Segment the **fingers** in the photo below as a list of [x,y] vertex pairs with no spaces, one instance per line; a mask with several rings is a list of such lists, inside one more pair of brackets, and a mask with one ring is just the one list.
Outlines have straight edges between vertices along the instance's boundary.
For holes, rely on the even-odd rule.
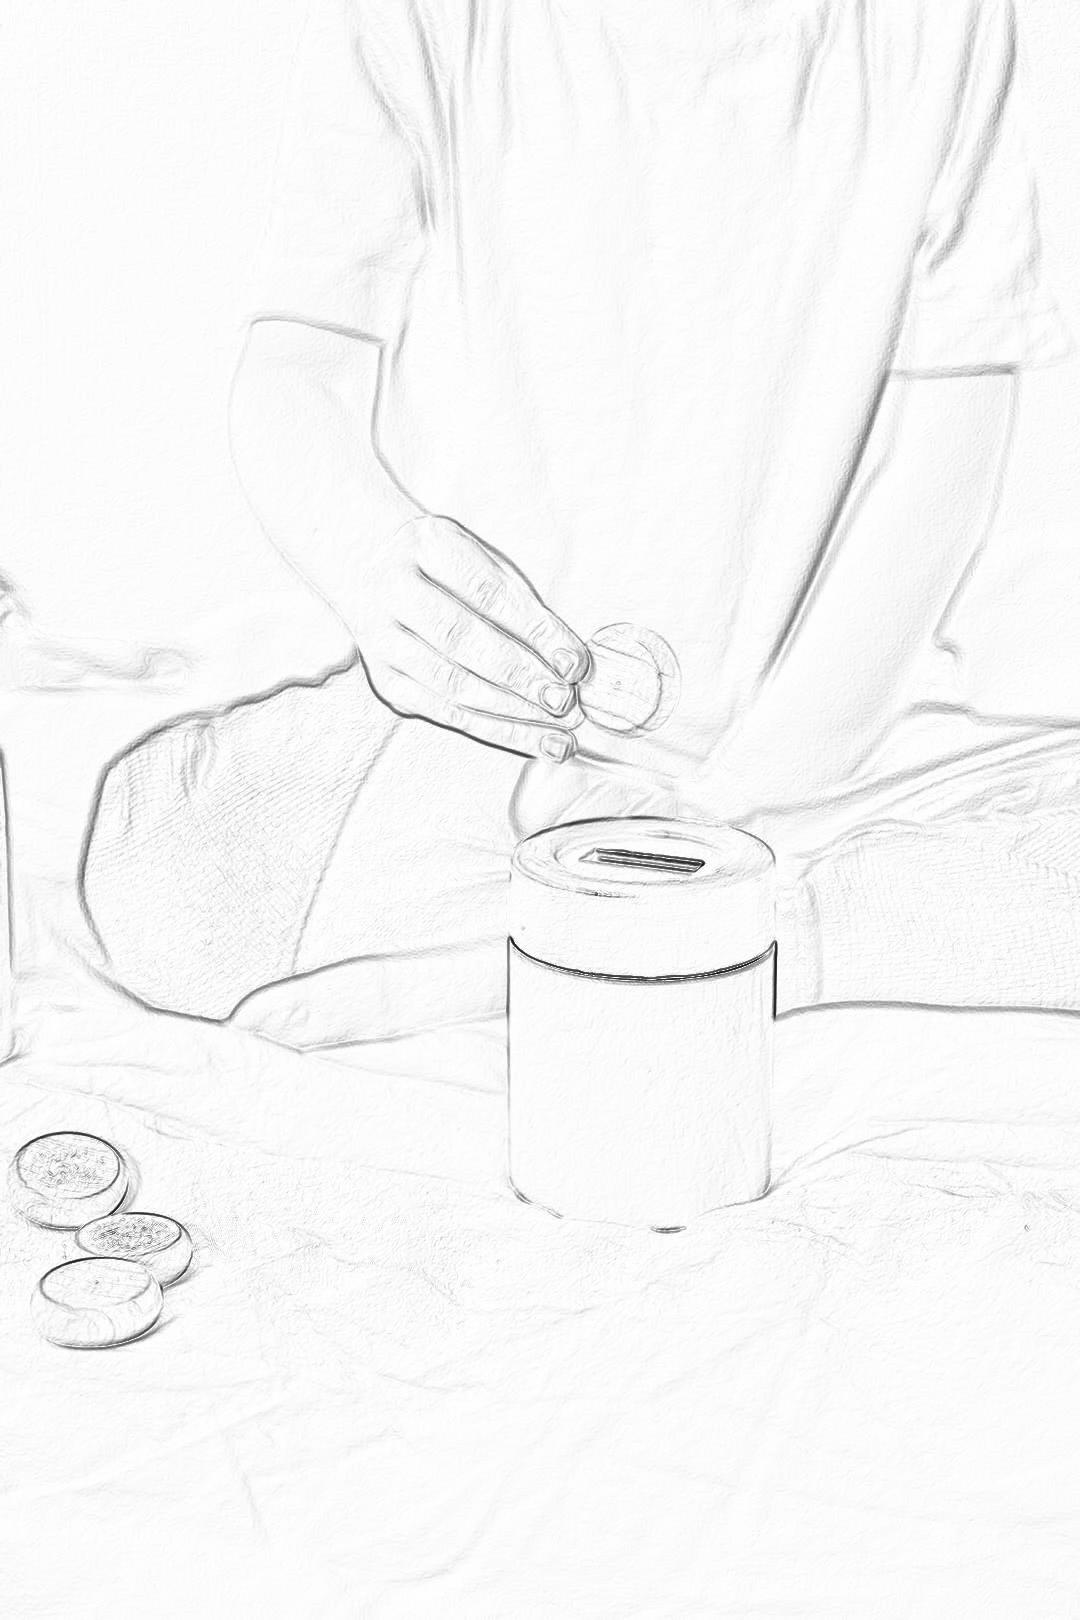
[[509,560],[452,521],[435,519],[422,523],[416,560],[424,576],[466,604],[472,611],[518,641],[564,681],[572,683],[581,679],[589,668],[589,655],[582,640],[541,601],[523,574]]
[[573,756],[575,745],[573,733],[552,723],[535,722],[503,716],[495,712],[466,706],[460,699],[447,696],[445,688],[436,691],[422,684],[410,673],[389,665],[377,678],[377,690],[385,702],[398,713],[408,717],[420,717],[468,735],[482,742],[529,757],[545,758],[555,763],[561,763]]
[[583,720],[574,689],[589,667],[589,653],[576,635],[541,602],[523,575],[507,560],[448,518],[426,517],[410,520],[404,545],[405,567],[397,576],[393,610],[364,645],[365,666],[380,697],[399,714],[419,716],[505,750],[561,764],[576,749],[571,729]]
[[400,675],[411,678],[439,699],[453,705],[500,717],[541,725],[549,724],[553,716],[567,729],[580,724],[584,718],[571,688],[552,682],[549,673],[547,683],[537,688],[537,703],[518,695],[509,682],[498,684],[481,677],[464,664],[465,654],[460,654],[461,661],[452,661],[404,626],[400,633],[402,640],[387,658],[388,667]]
[[[546,714],[562,717],[575,705],[575,695],[572,686],[555,678],[550,668],[527,648],[481,618],[444,590],[419,579],[404,606],[406,616],[399,627],[412,638],[414,646],[403,652],[402,661],[406,670],[413,673],[416,660],[415,646],[418,640],[454,666],[503,690],[537,711],[522,717],[537,719]],[[491,705],[483,701],[475,706],[486,708]]]

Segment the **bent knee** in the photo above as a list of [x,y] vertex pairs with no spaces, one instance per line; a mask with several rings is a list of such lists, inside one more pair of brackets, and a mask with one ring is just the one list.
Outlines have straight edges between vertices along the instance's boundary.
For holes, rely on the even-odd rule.
[[81,900],[115,979],[125,988],[158,1008],[224,1018],[235,1001],[218,925],[226,875],[202,831],[208,819],[200,802],[214,749],[209,723],[199,720],[153,735],[116,760],[105,775],[91,811],[80,877]]

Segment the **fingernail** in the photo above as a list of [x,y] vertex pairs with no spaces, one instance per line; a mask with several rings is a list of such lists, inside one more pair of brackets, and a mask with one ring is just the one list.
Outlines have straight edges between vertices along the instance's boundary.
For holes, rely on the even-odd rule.
[[573,701],[573,692],[569,686],[550,684],[541,689],[540,696],[542,704],[556,715],[561,715],[570,707]]
[[569,756],[573,748],[573,740],[559,733],[545,735],[540,744],[541,751],[545,756],[557,762],[564,762]]
[[558,674],[567,679],[574,675],[582,673],[580,658],[576,653],[568,649],[561,649],[552,656],[552,664]]

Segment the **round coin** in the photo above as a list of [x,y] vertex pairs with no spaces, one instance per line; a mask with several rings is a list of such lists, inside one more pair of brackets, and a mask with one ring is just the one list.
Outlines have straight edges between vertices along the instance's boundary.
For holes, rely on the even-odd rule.
[[156,1323],[163,1306],[162,1288],[145,1266],[133,1260],[95,1257],[66,1262],[48,1271],[39,1283],[31,1301],[32,1316],[41,1335],[52,1344],[74,1348],[106,1348],[125,1343],[144,1334]]
[[119,1151],[101,1138],[80,1132],[55,1132],[33,1139],[18,1150],[11,1164],[8,1177],[10,1197],[17,1210],[35,1224],[52,1229],[77,1229],[88,1221],[117,1210],[127,1193],[128,1175]]
[[186,1272],[192,1260],[193,1248],[190,1236],[182,1224],[170,1217],[150,1212],[128,1210],[91,1221],[77,1232],[76,1241],[79,1248],[92,1256],[121,1258],[138,1261],[147,1268],[163,1288],[174,1282]]
[[678,702],[680,670],[674,653],[664,638],[646,628],[620,622],[597,630],[587,644],[590,655],[590,670],[578,688],[580,707],[588,719],[605,731],[632,735],[658,730],[670,718]]

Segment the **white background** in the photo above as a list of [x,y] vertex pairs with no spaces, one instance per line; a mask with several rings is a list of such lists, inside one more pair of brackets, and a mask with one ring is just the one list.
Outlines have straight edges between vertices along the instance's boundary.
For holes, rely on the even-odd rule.
[[[12,577],[40,627],[59,634],[195,646],[203,660],[198,692],[222,697],[325,666],[344,646],[334,620],[298,588],[264,542],[233,481],[225,434],[226,391],[236,352],[244,279],[269,197],[282,96],[303,10],[302,0],[97,0],[10,0],[3,12],[0,97],[0,203],[6,240],[0,264],[0,433],[0,571]],[[1028,379],[1019,445],[999,526],[962,602],[957,623],[969,696],[991,712],[1080,716],[1078,517],[1080,510],[1080,358]],[[1080,7],[1072,0],[1019,0],[1032,142],[1042,181],[1044,230],[1057,291],[1074,331],[1080,331],[1080,195],[1074,181],[1080,144]]]

